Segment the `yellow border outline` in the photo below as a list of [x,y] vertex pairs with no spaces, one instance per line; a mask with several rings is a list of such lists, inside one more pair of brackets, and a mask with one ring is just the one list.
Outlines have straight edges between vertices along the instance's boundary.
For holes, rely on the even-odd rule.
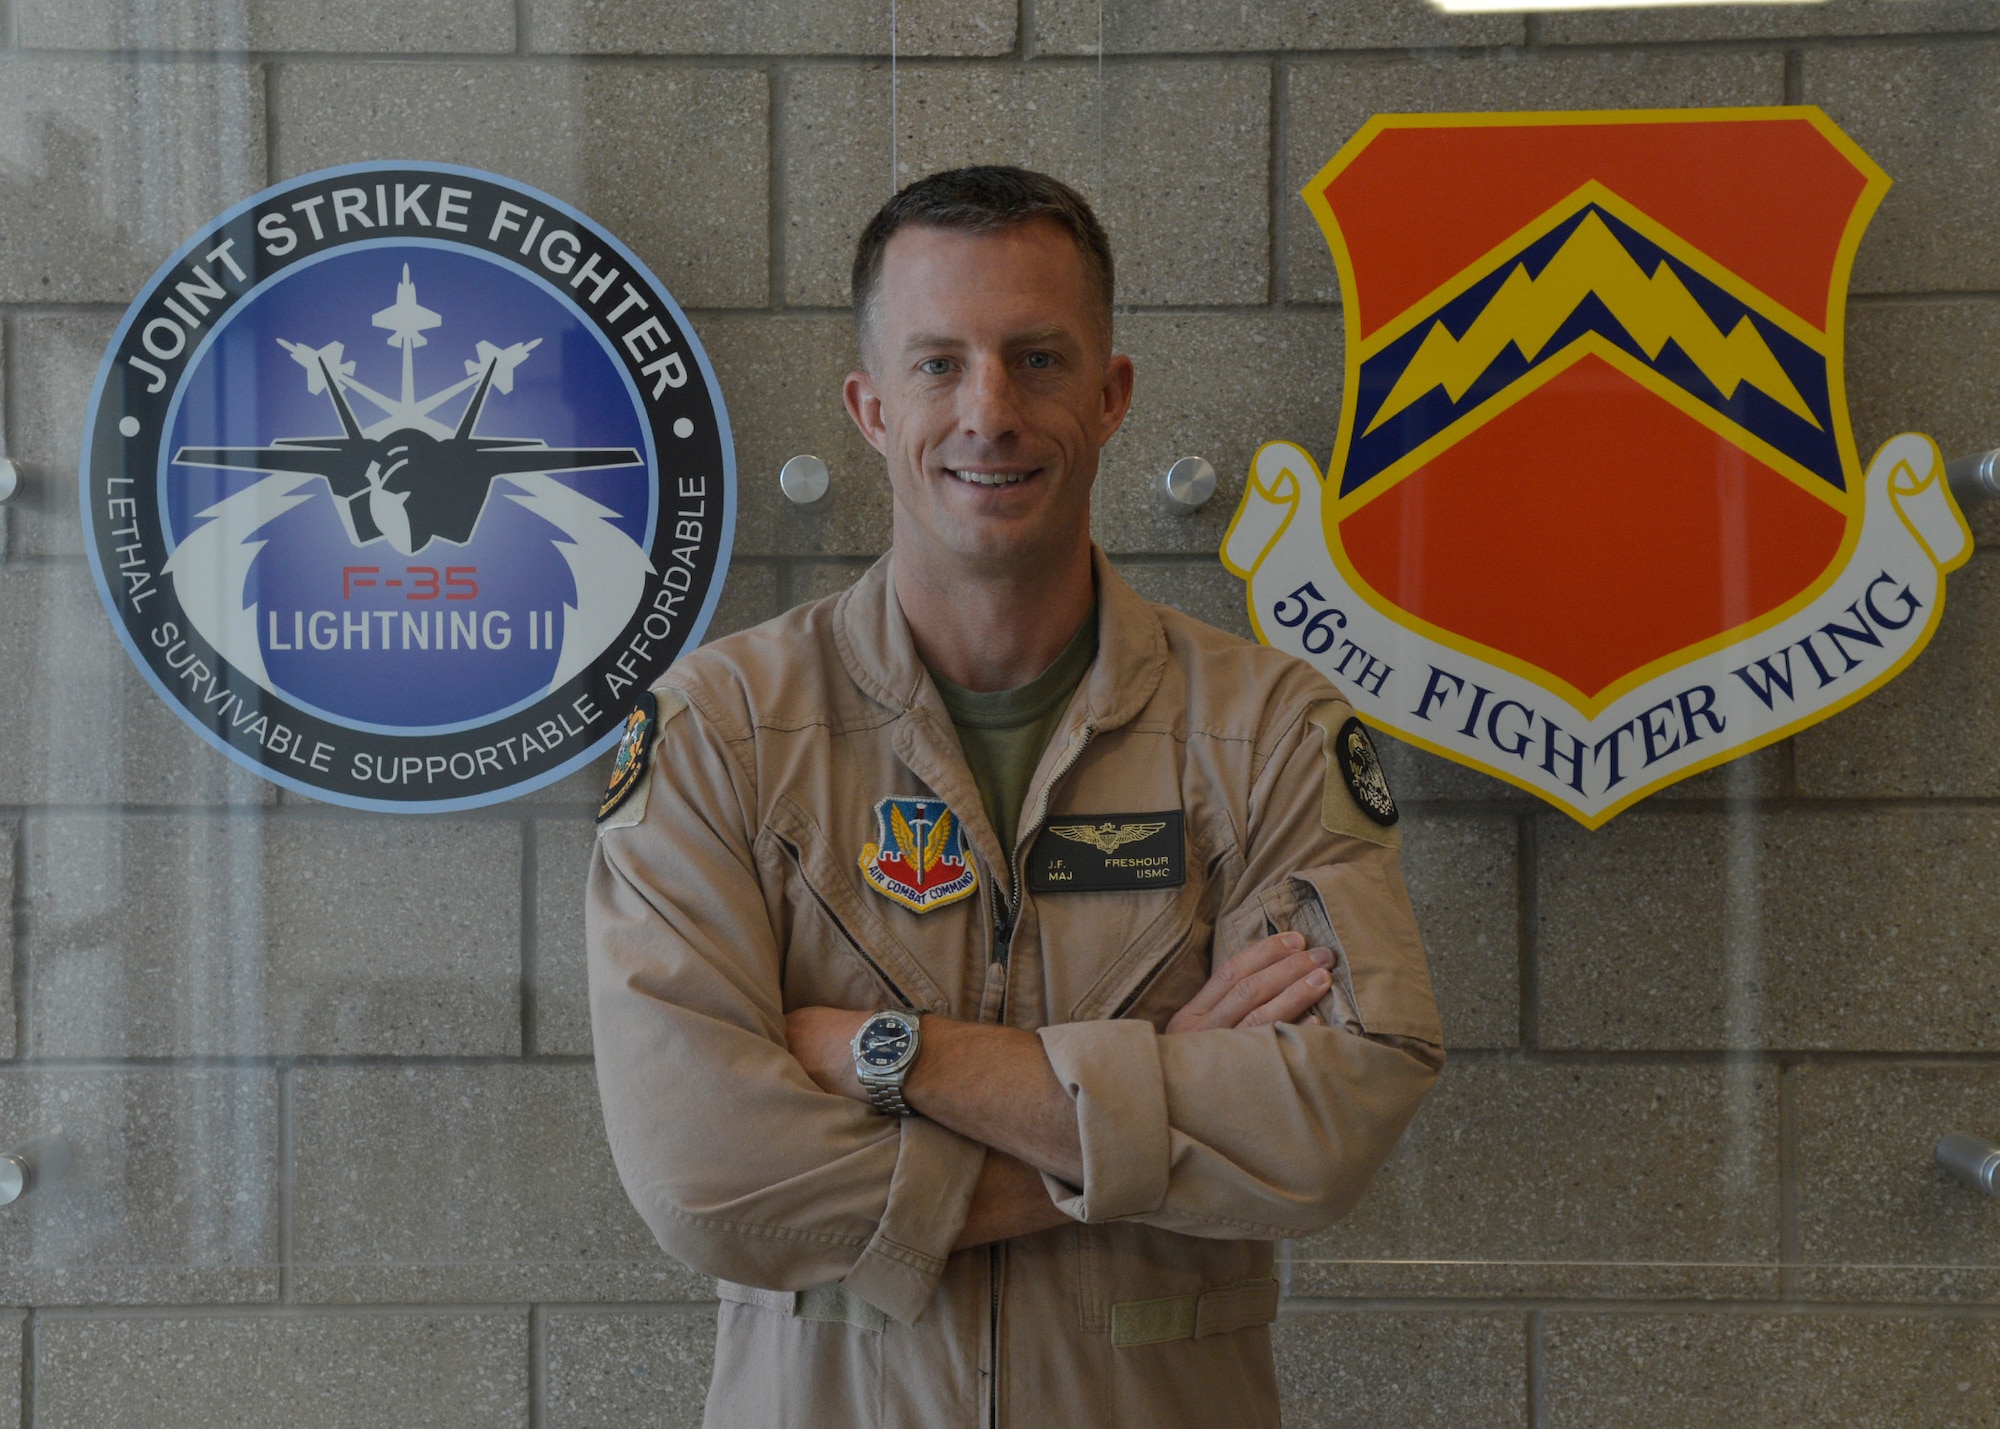
[[[1338,435],[1329,473],[1343,470],[1355,423],[1361,361],[1375,349],[1434,313],[1441,294],[1447,299],[1491,273],[1493,267],[1534,235],[1600,192],[1615,201],[1615,211],[1654,241],[1680,255],[1693,246],[1599,183],[1591,180],[1489,251],[1364,341],[1358,332],[1357,281],[1343,233],[1324,195],[1326,186],[1386,130],[1416,128],[1541,127],[1579,125],[1807,121],[1864,177],[1864,186],[1849,215],[1829,275],[1826,328],[1823,332],[1707,258],[1696,270],[1747,303],[1746,293],[1762,298],[1758,312],[1779,322],[1822,352],[1827,362],[1829,407],[1847,488],[1848,528],[1838,552],[1812,585],[1774,612],[1649,663],[1591,698],[1541,669],[1425,623],[1381,595],[1357,575],[1339,537],[1338,521],[1367,502],[1351,498],[1326,500],[1326,477],[1321,475],[1323,536],[1337,569],[1386,618],[1447,648],[1507,669],[1592,717],[1631,689],[1663,672],[1776,625],[1837,578],[1858,539],[1865,493],[1845,390],[1844,357],[1845,309],[1852,266],[1861,238],[1892,181],[1885,172],[1816,105],[1731,108],[1374,115],[1300,191],[1329,245],[1342,283],[1345,373]],[[1683,393],[1676,405],[1796,482],[1792,461],[1732,423],[1723,431],[1702,415],[1712,410]],[[1481,412],[1505,410],[1497,396],[1391,467],[1401,475],[1475,429],[1462,423]],[[1642,366],[1603,342],[1599,353],[1654,391],[1666,380],[1632,371]],[[1263,638],[1252,601],[1252,627]],[[1823,498],[1825,482],[1813,478]]]

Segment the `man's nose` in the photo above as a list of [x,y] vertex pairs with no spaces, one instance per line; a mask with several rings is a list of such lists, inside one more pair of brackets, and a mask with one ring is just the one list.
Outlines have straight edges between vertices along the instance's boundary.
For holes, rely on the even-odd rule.
[[959,423],[963,433],[988,441],[998,441],[1014,434],[1020,425],[1018,396],[1007,363],[996,357],[981,357],[970,363],[966,381],[960,386]]

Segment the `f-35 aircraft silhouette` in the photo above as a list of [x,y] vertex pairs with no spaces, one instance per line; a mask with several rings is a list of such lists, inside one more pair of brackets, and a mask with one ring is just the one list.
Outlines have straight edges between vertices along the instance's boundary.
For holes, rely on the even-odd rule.
[[[324,477],[358,545],[384,537],[402,554],[414,555],[436,538],[461,545],[470,540],[497,476],[637,465],[641,456],[632,448],[551,448],[534,439],[480,438],[473,433],[496,376],[503,391],[511,389],[511,372],[534,344],[502,350],[480,342],[476,388],[455,429],[441,438],[417,423],[437,401],[415,402],[411,357],[414,347],[425,343],[421,330],[438,325],[438,315],[417,305],[406,267],[395,306],[376,315],[375,324],[391,330],[390,344],[404,349],[402,402],[378,398],[347,378],[354,364],[341,364],[339,343],[319,350],[284,344],[331,397],[344,432],[338,437],[278,439],[266,447],[183,447],[172,460],[180,465]],[[373,437],[365,434],[346,397],[344,382],[410,422]]]

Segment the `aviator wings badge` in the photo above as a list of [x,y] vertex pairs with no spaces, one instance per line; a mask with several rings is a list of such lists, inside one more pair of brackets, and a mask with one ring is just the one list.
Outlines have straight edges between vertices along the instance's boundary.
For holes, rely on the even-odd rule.
[[1106,854],[1114,853],[1126,844],[1149,838],[1166,827],[1166,821],[1154,821],[1119,824],[1107,821],[1096,825],[1086,824],[1051,825],[1048,832],[1071,841],[1088,845]]
[[1335,256],[1343,286],[1346,366],[1340,434],[1325,475],[1301,447],[1277,441],[1260,448],[1221,556],[1247,584],[1252,621],[1264,641],[1317,663],[1372,725],[1528,789],[1594,828],[1648,793],[1815,723],[1887,682],[1923,648],[1941,613],[1945,574],[1968,558],[1971,542],[1928,437],[1897,436],[1864,469],[1855,450],[1843,386],[1844,301],[1854,251],[1889,178],[1816,107],[1741,110],[1376,116],[1303,190]]

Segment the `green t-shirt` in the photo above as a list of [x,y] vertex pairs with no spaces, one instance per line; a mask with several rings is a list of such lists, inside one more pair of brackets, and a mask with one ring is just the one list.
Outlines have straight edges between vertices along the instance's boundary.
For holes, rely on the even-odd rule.
[[1011,859],[1019,821],[1032,776],[1074,693],[1097,654],[1097,615],[1094,608],[1067,646],[1041,674],[1025,685],[1007,691],[977,692],[956,685],[933,672],[932,678],[953,721],[989,819]]

